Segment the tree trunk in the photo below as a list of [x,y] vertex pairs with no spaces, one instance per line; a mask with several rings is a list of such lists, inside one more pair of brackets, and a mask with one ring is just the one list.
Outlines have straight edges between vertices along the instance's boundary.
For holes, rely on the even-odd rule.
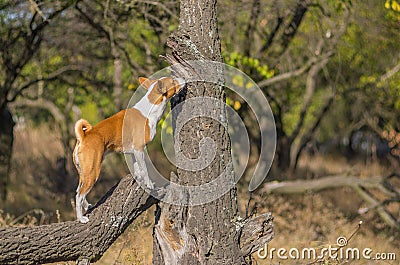
[[[238,218],[237,197],[236,189],[232,187],[230,191],[213,201],[202,205],[188,205],[177,206],[161,202],[156,215],[156,223],[154,233],[153,264],[246,264],[245,254],[241,250],[239,242],[241,230],[237,222]],[[174,55],[185,61],[196,60],[210,60],[218,62],[222,62],[216,15],[216,0],[180,0],[180,19],[179,30],[169,39]],[[230,141],[225,127],[210,118],[204,117],[196,117],[185,123],[180,131],[174,133],[179,134],[179,144],[185,157],[191,159],[199,159],[201,140],[208,137],[214,140],[216,147],[215,159],[204,169],[197,171],[190,171],[178,167],[176,175],[172,174],[171,181],[181,185],[200,185],[211,182],[221,175],[226,168],[230,169],[226,177],[227,181],[234,181],[235,177],[232,168]],[[225,103],[225,93],[222,85],[211,84],[199,81],[187,84],[186,100],[201,97],[213,97]],[[213,106],[206,103],[201,108],[210,109],[224,116],[224,103],[219,106]],[[189,106],[183,102],[179,113],[173,116],[173,120],[179,120],[179,115],[188,111]],[[176,197],[176,201],[190,201],[190,195],[185,193],[183,197]],[[173,107],[178,103],[174,102]]]
[[[177,205],[162,203],[158,206],[154,231],[153,264],[246,264],[248,256],[259,249],[273,238],[273,219],[270,213],[262,214],[254,218],[242,220],[238,215],[236,188],[231,188],[221,197],[206,204],[194,206],[187,206],[181,202],[190,201],[188,197],[176,198]],[[130,177],[126,177],[114,188],[110,190],[88,214],[90,221],[87,225],[74,221],[34,227],[12,228],[0,228],[0,264],[37,264],[60,261],[81,260],[80,264],[98,260],[112,243],[137,216],[154,204],[156,200],[138,186]],[[228,133],[224,126],[215,120],[207,117],[197,117],[184,124],[179,132],[181,149],[184,156],[191,159],[198,158],[202,139],[213,138],[216,148],[215,158],[207,168],[195,172],[178,169],[178,176],[172,174],[171,180],[178,184],[194,186],[209,183],[224,172],[223,183],[230,182],[230,188],[235,181],[230,151],[231,151]],[[171,42],[176,44],[174,51],[183,60],[204,59],[222,62],[216,15],[216,0],[182,0],[180,27],[175,37],[171,38]],[[222,84],[211,84],[200,81],[186,85],[186,100],[202,96],[212,97],[225,103],[225,95]],[[209,104],[200,105],[200,109],[211,109],[226,122],[224,104]],[[178,122],[180,113],[189,108],[185,102],[180,112],[172,118]]]
[[279,139],[278,137],[276,154],[277,156],[278,168],[283,171],[287,171],[290,167],[290,161],[291,163],[290,157],[291,145],[289,137],[285,136],[281,136]]
[[8,108],[4,107],[5,108],[0,108],[0,199],[4,201],[6,200],[9,182],[9,178],[11,158],[14,138],[13,135],[13,128],[15,124],[12,118],[12,116]]

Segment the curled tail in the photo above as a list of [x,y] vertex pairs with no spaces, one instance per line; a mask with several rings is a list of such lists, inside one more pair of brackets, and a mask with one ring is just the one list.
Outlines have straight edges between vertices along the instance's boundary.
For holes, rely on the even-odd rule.
[[91,124],[87,121],[83,119],[81,119],[77,121],[75,125],[75,135],[78,141],[82,141],[81,140],[85,135],[86,133],[92,129],[92,128]]

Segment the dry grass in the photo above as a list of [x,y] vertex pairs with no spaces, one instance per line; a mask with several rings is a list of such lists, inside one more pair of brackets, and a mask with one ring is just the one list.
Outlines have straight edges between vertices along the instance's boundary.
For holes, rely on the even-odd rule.
[[[274,217],[275,237],[268,246],[268,250],[283,248],[289,251],[292,247],[300,250],[311,247],[319,251],[324,247],[335,247],[337,238],[343,236],[349,239],[351,235],[358,227],[359,221],[363,221],[361,227],[354,236],[348,243],[347,247],[361,249],[370,248],[375,252],[396,253],[397,261],[368,263],[366,260],[356,260],[352,264],[398,264],[400,256],[399,248],[400,246],[398,231],[391,231],[387,228],[377,232],[376,226],[384,226],[375,215],[371,213],[367,216],[350,217],[345,215],[341,209],[322,194],[308,194],[304,196],[283,196],[275,195],[265,198],[261,196],[257,198],[261,209],[269,209],[272,213]],[[276,251],[272,259],[268,258],[264,260],[257,257],[259,255],[253,255],[258,264],[306,264],[314,260],[296,260],[290,259],[286,260],[277,258]],[[333,261],[325,257],[320,264],[350,264],[344,259],[340,259]],[[352,196],[347,197],[351,200]]]

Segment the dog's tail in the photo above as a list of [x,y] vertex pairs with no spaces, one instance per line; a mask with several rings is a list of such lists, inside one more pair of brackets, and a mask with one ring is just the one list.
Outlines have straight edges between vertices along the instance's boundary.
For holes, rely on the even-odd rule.
[[75,125],[75,135],[78,141],[82,141],[81,140],[85,135],[88,132],[92,129],[92,127],[90,123],[84,119],[81,119],[77,121]]

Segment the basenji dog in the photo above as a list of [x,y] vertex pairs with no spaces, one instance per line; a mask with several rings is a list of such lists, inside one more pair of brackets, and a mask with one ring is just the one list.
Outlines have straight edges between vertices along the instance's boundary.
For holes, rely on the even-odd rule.
[[77,141],[73,154],[73,160],[79,175],[79,184],[76,192],[76,215],[78,220],[82,223],[86,223],[90,220],[82,214],[82,206],[86,212],[91,205],[86,201],[86,196],[96,182],[99,176],[103,159],[106,154],[110,152],[121,152],[133,154],[135,159],[134,168],[136,177],[142,179],[147,187],[153,189],[153,184],[148,176],[144,156],[144,149],[147,144],[152,141],[156,133],[156,126],[163,114],[165,108],[169,100],[180,91],[184,84],[184,80],[179,78],[175,79],[171,77],[164,77],[154,80],[140,77],[139,82],[143,88],[147,89],[145,96],[131,108],[121,111],[93,126],[87,121],[83,119],[76,122],[75,127],[75,133]]

